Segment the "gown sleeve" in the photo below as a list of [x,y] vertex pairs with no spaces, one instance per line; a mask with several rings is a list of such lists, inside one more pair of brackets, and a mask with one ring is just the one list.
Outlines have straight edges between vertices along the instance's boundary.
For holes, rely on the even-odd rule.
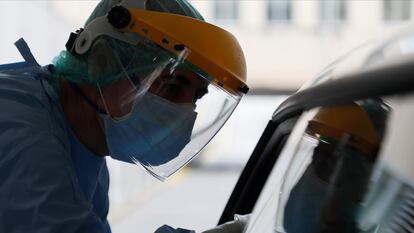
[[70,155],[70,150],[61,137],[62,132],[57,128],[51,110],[46,103],[44,94],[38,81],[34,79],[0,75],[0,232],[15,233],[57,233],[98,233],[106,232],[107,224],[92,211],[92,205],[86,202],[80,193]]

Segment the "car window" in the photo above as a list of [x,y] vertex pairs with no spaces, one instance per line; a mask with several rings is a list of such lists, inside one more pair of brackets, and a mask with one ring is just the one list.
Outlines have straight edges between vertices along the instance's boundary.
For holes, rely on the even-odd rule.
[[375,98],[334,106],[316,108],[302,114],[291,134],[255,206],[246,233],[260,232],[285,233],[316,232],[378,232],[374,229],[384,229],[390,226],[378,226],[378,222],[367,224],[367,216],[373,211],[366,208],[367,203],[372,199],[374,183],[378,184],[379,174],[382,170],[379,164],[379,152],[387,132],[387,124],[395,102],[392,98],[385,99]]
[[294,147],[298,142],[306,126],[307,119],[309,119],[315,112],[311,111],[300,117],[287,142],[284,149],[281,153],[278,161],[271,173],[261,194],[255,206],[246,232],[252,233],[255,232],[272,232],[275,216],[275,212],[278,202],[278,197],[276,196],[279,192],[282,181],[281,177],[285,173],[290,162],[290,158],[294,152]]

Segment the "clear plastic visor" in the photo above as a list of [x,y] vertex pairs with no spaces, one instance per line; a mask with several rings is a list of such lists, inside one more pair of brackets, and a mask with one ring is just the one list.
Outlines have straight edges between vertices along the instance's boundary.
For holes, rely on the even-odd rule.
[[232,94],[215,84],[212,76],[186,60],[191,51],[184,49],[179,54],[174,54],[145,39],[135,46],[109,38],[102,37],[96,40],[87,54],[88,66],[88,77],[95,80],[94,87],[98,92],[98,98],[92,100],[101,114],[103,129],[106,139],[109,154],[116,159],[141,165],[156,178],[163,180],[178,170],[190,161],[215,135],[232,113],[240,100],[242,94]]

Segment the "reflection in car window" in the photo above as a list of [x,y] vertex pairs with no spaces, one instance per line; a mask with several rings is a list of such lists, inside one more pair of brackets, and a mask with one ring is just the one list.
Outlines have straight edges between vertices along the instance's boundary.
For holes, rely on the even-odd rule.
[[[262,210],[254,209],[262,217],[253,218],[254,222],[249,226],[248,233],[260,229],[264,232],[309,233],[376,232],[362,230],[362,221],[366,221],[362,217],[373,178],[373,175],[379,167],[375,165],[378,160],[378,152],[381,146],[386,130],[387,120],[392,108],[381,99],[368,99],[338,106],[323,107],[311,111],[315,112],[308,118],[304,118],[298,123],[306,126],[301,128],[302,134],[295,140],[295,144],[289,143],[282,153],[279,161],[290,161],[284,164],[286,168],[280,175],[279,184],[273,183],[272,193],[267,199],[267,204],[262,205]],[[255,227],[255,224],[268,225],[267,229]],[[265,221],[260,218],[273,218],[273,221]],[[282,166],[275,166],[276,170]]]
[[353,103],[346,105],[321,108],[315,116],[309,122],[299,146],[304,149],[298,150],[296,156],[305,158],[294,159],[287,172],[286,178],[300,174],[298,179],[285,180],[281,191],[282,195],[281,202],[278,208],[276,228],[284,232],[294,233],[305,232],[357,232],[356,214],[359,206],[362,202],[373,166],[377,156],[377,152],[381,143],[383,128],[388,112],[388,108],[380,101],[367,100],[360,103]]

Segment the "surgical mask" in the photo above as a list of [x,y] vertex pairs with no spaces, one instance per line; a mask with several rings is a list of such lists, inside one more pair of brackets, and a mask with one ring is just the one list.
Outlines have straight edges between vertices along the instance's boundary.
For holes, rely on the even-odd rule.
[[104,121],[105,132],[107,144],[110,156],[114,159],[130,163],[141,164],[145,166],[156,166],[164,164],[177,157],[190,140],[193,127],[197,114],[194,110],[194,104],[176,104],[148,92],[139,97],[136,101],[130,114],[120,119],[114,119],[107,115],[101,115]]

